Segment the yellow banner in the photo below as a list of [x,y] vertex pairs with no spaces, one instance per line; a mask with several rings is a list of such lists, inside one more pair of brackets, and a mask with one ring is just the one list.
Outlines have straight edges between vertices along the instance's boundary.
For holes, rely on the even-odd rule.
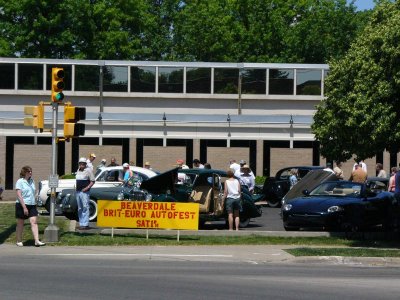
[[193,203],[158,202],[119,201],[97,200],[98,207],[97,226],[102,227],[140,228],[169,229],[177,229],[198,230],[199,216],[199,204]]

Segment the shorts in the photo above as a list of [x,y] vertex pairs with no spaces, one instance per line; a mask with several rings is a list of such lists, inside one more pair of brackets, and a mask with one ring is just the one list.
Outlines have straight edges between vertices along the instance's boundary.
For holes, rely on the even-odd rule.
[[26,205],[26,206],[28,210],[28,216],[26,215],[24,215],[24,211],[22,206],[20,203],[16,203],[15,217],[18,219],[29,219],[27,218],[38,216],[38,212],[36,206],[37,205]]
[[227,198],[226,201],[226,211],[229,213],[234,213],[232,212],[236,210],[240,211],[242,209],[241,206],[241,199],[239,198]]

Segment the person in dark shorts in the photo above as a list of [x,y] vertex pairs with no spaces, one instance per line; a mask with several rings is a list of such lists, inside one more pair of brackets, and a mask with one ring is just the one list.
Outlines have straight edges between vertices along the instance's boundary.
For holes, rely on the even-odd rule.
[[241,186],[238,180],[234,177],[234,173],[230,168],[227,172],[227,179],[224,184],[224,199],[226,199],[226,208],[228,215],[229,230],[233,230],[233,224],[235,224],[235,229],[239,231],[239,222],[240,224],[239,212],[241,208],[240,200],[241,194]]
[[35,198],[36,192],[34,179],[33,181],[32,176],[32,168],[28,166],[24,166],[21,170],[20,175],[20,179],[17,181],[15,186],[17,195],[16,203],[16,207],[15,214],[17,222],[16,235],[16,246],[22,247],[23,245],[22,238],[24,226],[24,220],[29,219],[36,247],[44,246],[46,244],[39,240],[38,225],[37,223],[38,213],[36,206]]

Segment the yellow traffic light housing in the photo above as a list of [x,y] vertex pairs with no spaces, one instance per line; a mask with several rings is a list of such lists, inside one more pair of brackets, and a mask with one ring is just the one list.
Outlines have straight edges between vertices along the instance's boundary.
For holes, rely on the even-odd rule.
[[52,86],[51,84],[52,89],[51,98],[52,102],[61,102],[64,98],[63,90],[65,85],[64,84],[64,78],[65,74],[63,68],[52,68]]
[[24,117],[24,126],[31,126],[40,130],[40,132],[43,132],[44,124],[44,107],[42,103],[41,103],[37,106],[25,106],[24,109],[24,114],[27,115],[31,115],[28,117]]
[[77,123],[78,121],[87,119],[86,118],[86,108],[84,107],[76,107],[68,105],[64,107],[64,138],[66,139],[75,138],[73,137],[83,136],[85,133],[85,124],[79,123]]

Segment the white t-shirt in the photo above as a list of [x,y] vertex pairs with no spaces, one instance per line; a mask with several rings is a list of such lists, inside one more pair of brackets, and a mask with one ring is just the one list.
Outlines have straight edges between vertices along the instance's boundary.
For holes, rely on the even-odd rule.
[[240,194],[239,189],[240,184],[238,180],[236,179],[232,180],[226,180],[225,182],[227,190],[227,198],[231,198],[236,199],[240,198]]

